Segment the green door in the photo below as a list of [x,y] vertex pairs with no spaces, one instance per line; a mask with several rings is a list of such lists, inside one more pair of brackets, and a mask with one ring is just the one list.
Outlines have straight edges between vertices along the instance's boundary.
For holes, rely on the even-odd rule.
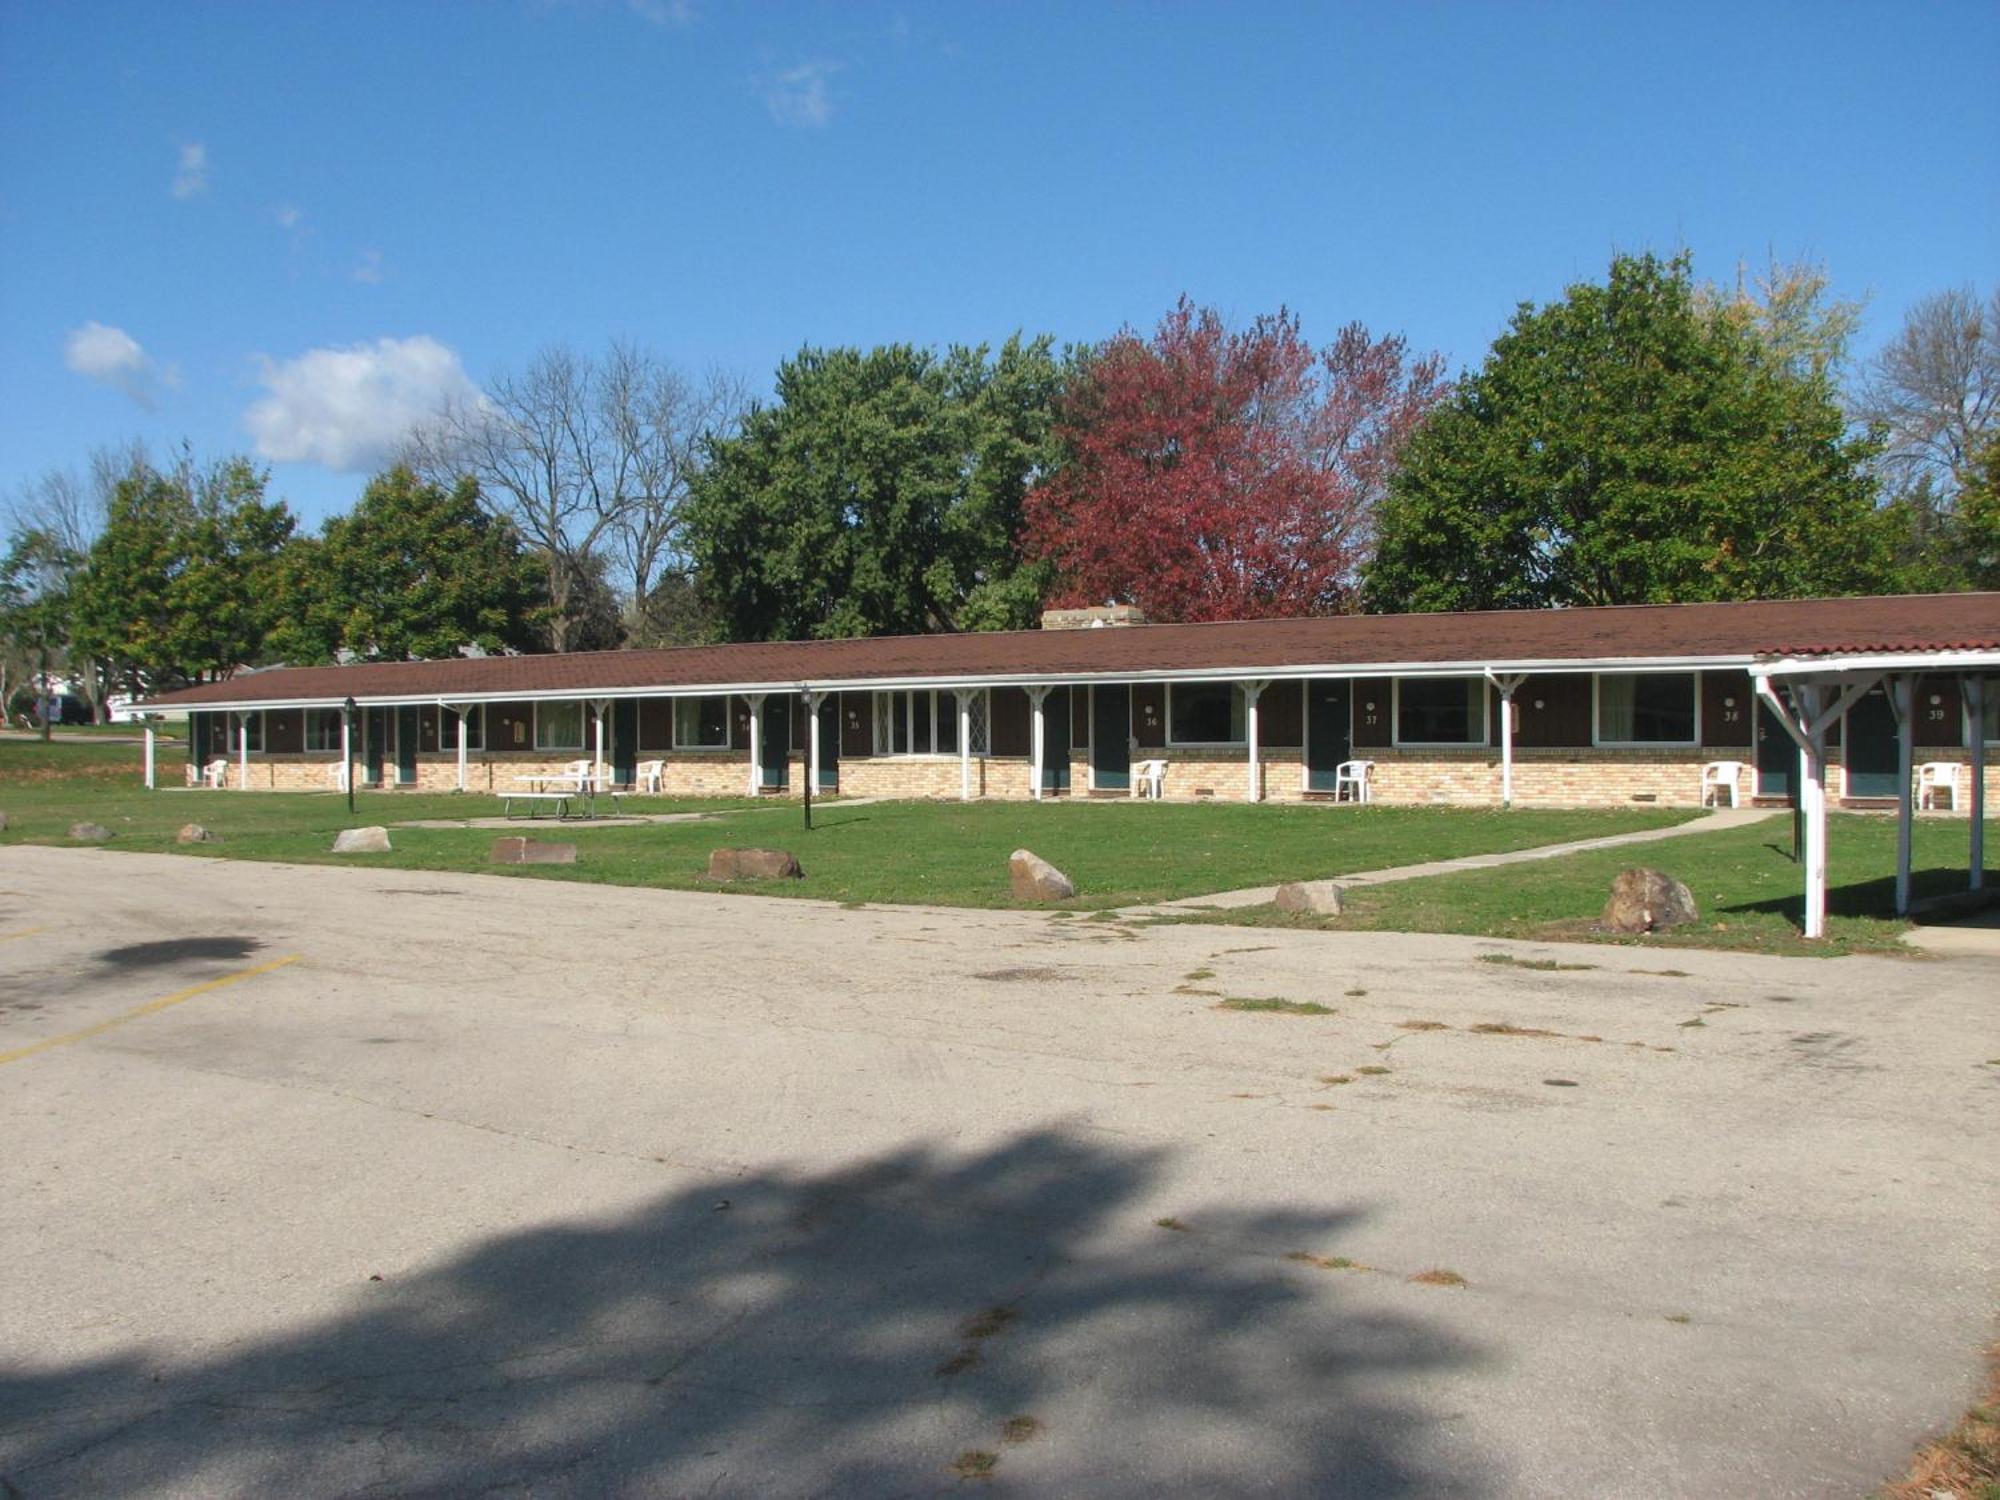
[[1071,690],[1061,686],[1049,692],[1043,704],[1044,724],[1042,787],[1044,794],[1069,792],[1071,784]]
[[1127,790],[1130,784],[1130,717],[1131,695],[1129,685],[1099,685],[1092,688],[1092,752],[1093,790]]
[[364,740],[363,763],[366,784],[378,788],[382,786],[385,761],[393,727],[390,709],[376,707],[366,709],[361,717]]
[[633,786],[636,780],[639,710],[637,699],[613,700],[610,730],[610,752],[614,782],[621,786]]
[[413,705],[400,707],[396,711],[396,756],[397,784],[403,786],[415,785],[417,778],[417,756],[419,741],[419,709]]
[[1843,743],[1845,770],[1844,796],[1854,798],[1892,798],[1898,796],[1899,751],[1894,714],[1884,688],[1880,684],[1851,705],[1846,715]]
[[815,792],[833,792],[838,790],[841,729],[838,694],[825,694],[818,707],[819,742],[819,770]]
[[782,789],[786,786],[790,745],[790,695],[773,694],[765,699],[762,710],[759,752],[759,785],[764,788]]
[[189,713],[189,752],[191,764],[198,768],[204,768],[209,757],[211,721],[213,716],[206,713]]
[[1329,792],[1334,791],[1337,767],[1351,755],[1350,681],[1346,679],[1312,679],[1306,685],[1308,790]]
[[1795,783],[1799,754],[1796,744],[1780,724],[1768,705],[1759,700],[1756,717],[1757,796],[1767,798],[1796,799]]

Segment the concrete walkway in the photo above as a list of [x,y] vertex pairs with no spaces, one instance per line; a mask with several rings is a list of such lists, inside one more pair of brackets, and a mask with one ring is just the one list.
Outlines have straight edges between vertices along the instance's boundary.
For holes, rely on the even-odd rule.
[[[1725,809],[1674,826],[1496,853],[1482,854],[1343,875],[1334,878],[1343,887],[1374,885],[1554,858],[1577,853],[1664,840],[1699,833],[1719,832],[1762,822],[1776,814],[1770,809]],[[1275,899],[1277,886],[1269,885],[1185,898],[1129,909],[1120,915],[1136,915],[1192,909],[1231,909],[1269,903]]]

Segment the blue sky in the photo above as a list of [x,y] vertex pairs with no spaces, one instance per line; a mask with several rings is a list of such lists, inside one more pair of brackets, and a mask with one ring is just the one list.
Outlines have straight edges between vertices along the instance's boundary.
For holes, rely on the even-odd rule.
[[1474,364],[1517,305],[1602,274],[1613,249],[1692,249],[1700,273],[1721,278],[1771,252],[1823,259],[1842,293],[1869,297],[1863,350],[1890,334],[1912,300],[1951,285],[2000,281],[2000,5],[1185,5],[725,5],[716,0],[403,0],[403,4],[0,3],[0,494],[111,441],[262,454],[281,493],[312,519],[349,504],[412,405],[521,365],[544,343],[634,338],[686,368],[731,367],[763,392],[778,361],[807,343],[996,341],[1018,327],[1081,342],[1156,320],[1183,291],[1242,320],[1287,303],[1319,342],[1353,318]]

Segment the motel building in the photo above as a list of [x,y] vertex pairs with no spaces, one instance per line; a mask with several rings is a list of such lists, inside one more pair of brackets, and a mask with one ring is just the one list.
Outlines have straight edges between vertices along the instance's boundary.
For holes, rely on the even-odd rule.
[[2000,593],[1146,625],[1127,607],[1049,611],[1040,630],[398,662],[256,671],[150,699],[148,709],[189,712],[189,779],[244,789],[408,788],[501,796],[530,776],[558,776],[585,760],[596,784],[687,796],[823,794],[972,799],[1124,798],[1541,807],[1798,803],[1806,816],[1807,932],[1815,933],[1814,886],[1823,907],[1825,806],[1970,813],[1974,881],[1991,746],[2000,743]]

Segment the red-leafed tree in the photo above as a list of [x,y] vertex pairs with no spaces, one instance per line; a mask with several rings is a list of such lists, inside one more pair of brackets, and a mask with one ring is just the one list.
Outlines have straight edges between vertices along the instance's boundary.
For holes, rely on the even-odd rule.
[[1371,537],[1373,514],[1397,448],[1447,390],[1440,356],[1411,357],[1402,337],[1372,338],[1359,323],[1343,328],[1332,344],[1317,352],[1301,337],[1297,317],[1283,310],[1237,332],[1184,297],[1149,340],[1125,329],[1089,355],[1058,412],[1063,462],[1027,496],[1023,550],[1054,569],[1054,603],[1132,602],[1154,620],[1198,621],[1333,613],[1347,607]]

